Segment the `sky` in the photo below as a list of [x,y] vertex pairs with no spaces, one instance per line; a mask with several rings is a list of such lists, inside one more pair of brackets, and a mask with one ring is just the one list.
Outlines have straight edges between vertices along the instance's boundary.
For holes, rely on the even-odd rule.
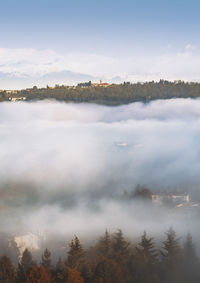
[[[199,37],[200,19],[198,13],[200,6],[200,2],[196,0],[170,0],[166,1],[148,0],[103,0],[99,1],[85,0],[31,0],[27,1],[23,0],[1,0],[0,33],[1,37],[0,46],[0,88],[15,87],[19,88],[34,83],[43,84],[50,80],[56,84],[56,80],[70,84],[81,80],[80,74],[85,74],[94,81],[102,78],[109,81],[119,81],[128,80],[132,81],[157,80],[161,78],[173,80],[178,79],[198,81],[200,69],[200,41]],[[42,76],[47,76],[52,73],[58,74],[55,81],[49,78],[38,80]],[[71,72],[77,76],[73,79],[66,73],[66,79],[58,76],[63,72]]]

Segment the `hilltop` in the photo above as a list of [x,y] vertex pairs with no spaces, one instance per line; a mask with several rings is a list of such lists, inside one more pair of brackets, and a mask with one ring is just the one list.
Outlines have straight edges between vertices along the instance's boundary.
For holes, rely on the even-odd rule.
[[93,84],[91,81],[79,84],[75,86],[56,85],[53,87],[39,88],[36,86],[21,90],[1,90],[0,95],[0,101],[9,101],[24,100],[31,101],[47,99],[52,99],[69,102],[85,102],[102,104],[107,105],[117,105],[140,101],[145,102],[151,101],[157,99],[186,98],[196,98],[200,97],[200,83],[194,82],[174,81],[174,82],[163,80],[158,81],[160,82],[154,82],[154,81],[142,83],[135,83],[125,82],[121,84],[115,84],[101,83],[103,82]]

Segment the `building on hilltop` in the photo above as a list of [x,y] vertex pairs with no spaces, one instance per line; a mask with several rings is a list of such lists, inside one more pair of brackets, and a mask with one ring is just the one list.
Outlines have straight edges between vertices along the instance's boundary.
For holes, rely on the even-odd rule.
[[153,194],[152,197],[152,203],[158,204],[161,205],[165,203],[170,202],[177,205],[183,203],[188,203],[190,202],[190,198],[189,194],[169,194],[171,193],[166,194],[162,193],[163,194]]
[[100,82],[101,83],[93,83],[92,86],[95,87],[107,87],[111,85],[112,84],[107,83],[103,83],[101,79]]
[[6,90],[6,92],[5,90],[6,94],[17,94],[19,92],[16,90]]

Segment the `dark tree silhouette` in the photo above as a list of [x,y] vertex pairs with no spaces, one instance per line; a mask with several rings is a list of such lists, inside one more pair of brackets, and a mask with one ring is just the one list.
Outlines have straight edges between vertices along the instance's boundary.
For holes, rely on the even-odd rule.
[[98,251],[100,255],[108,257],[111,253],[111,238],[107,230],[106,229],[104,236],[100,238],[99,242],[97,243],[98,249]]
[[76,235],[69,245],[70,249],[69,248],[67,260],[66,262],[67,264],[70,268],[80,270],[82,266],[84,257],[84,252],[81,244],[77,236]]
[[153,238],[148,238],[146,232],[144,232],[141,238],[141,240],[136,247],[136,253],[135,257],[136,257],[135,265],[137,269],[137,277],[136,275],[137,282],[150,283],[154,283],[159,282],[158,267],[158,255],[153,242]]
[[182,250],[179,243],[179,239],[176,236],[175,232],[171,227],[167,233],[166,231],[167,238],[163,243],[163,249],[161,252],[163,266],[163,270],[162,274],[165,275],[169,282],[173,283],[177,283],[181,282],[181,274],[180,269],[182,258]]
[[52,266],[51,263],[51,252],[46,248],[44,251],[43,256],[42,254],[42,259],[41,263],[44,267],[45,269],[50,271]]

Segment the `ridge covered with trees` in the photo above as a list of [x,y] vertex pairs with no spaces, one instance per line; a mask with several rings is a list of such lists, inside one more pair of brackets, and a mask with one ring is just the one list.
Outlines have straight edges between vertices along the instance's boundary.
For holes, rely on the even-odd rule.
[[7,254],[0,257],[0,282],[5,283],[196,283],[200,282],[200,264],[195,247],[193,243],[192,237],[189,233],[181,245],[180,239],[176,236],[176,232],[171,228],[166,232],[162,241],[157,242],[145,232],[143,234],[138,241],[131,241],[124,236],[123,232],[119,230],[115,233],[111,234],[106,231],[104,235],[95,243],[91,242],[92,246],[86,249],[84,249],[78,237],[74,237],[66,250],[66,257],[58,259],[56,264],[52,264],[52,257],[51,252],[47,249],[44,250],[39,263],[34,260],[30,251],[26,248],[15,266]]
[[157,99],[186,98],[195,98],[200,97],[200,83],[192,82],[176,81],[172,82],[164,80],[160,80],[159,82],[154,82],[154,81],[142,83],[136,83],[132,84],[129,82],[125,82],[122,84],[112,84],[107,87],[97,87],[93,86],[89,83],[85,83],[79,84],[75,87],[71,87],[62,85],[57,85],[54,87],[38,88],[36,85],[32,88],[27,89],[18,91],[14,91],[14,93],[6,91],[2,91],[0,94],[0,101],[6,101],[14,97],[24,97],[28,101],[40,100],[45,99],[55,99],[60,101],[73,102],[83,102],[96,103],[108,105],[117,105],[139,101],[146,102]]

